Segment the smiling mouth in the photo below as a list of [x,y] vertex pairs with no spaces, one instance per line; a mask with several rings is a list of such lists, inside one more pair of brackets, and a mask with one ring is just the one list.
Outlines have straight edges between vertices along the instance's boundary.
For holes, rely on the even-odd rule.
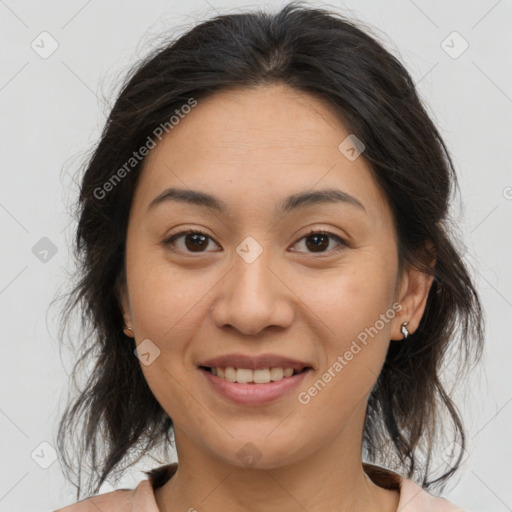
[[219,378],[227,381],[246,384],[266,384],[289,378],[312,369],[308,366],[301,369],[293,368],[283,368],[279,367],[259,369],[252,369],[228,367],[224,368],[218,367],[199,366],[204,371],[206,371]]

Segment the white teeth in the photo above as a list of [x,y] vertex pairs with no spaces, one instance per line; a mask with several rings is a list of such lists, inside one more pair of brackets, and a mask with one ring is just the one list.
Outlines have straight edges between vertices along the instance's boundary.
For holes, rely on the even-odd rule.
[[216,367],[218,368],[211,368],[212,374],[231,382],[246,383],[254,383],[259,384],[268,383],[282,379],[286,377],[291,377],[294,373],[294,368],[274,368],[258,369],[254,370],[250,369],[228,367],[224,368]]
[[240,383],[248,383],[252,381],[253,381],[253,371],[249,369],[236,369],[236,381]]
[[257,369],[252,372],[253,374],[253,381],[256,383],[267,383],[271,381],[270,370],[268,369]]
[[284,375],[284,370],[281,368],[271,368],[269,372],[270,374],[270,380],[274,381],[282,379]]
[[225,374],[224,377],[225,379],[231,382],[236,382],[237,374],[237,370],[231,367],[226,367],[224,373]]
[[288,377],[292,376],[294,371],[293,368],[285,368],[284,371],[284,377]]

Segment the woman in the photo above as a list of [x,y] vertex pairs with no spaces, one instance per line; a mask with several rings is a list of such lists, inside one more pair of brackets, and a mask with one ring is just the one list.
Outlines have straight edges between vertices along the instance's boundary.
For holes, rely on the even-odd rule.
[[[80,305],[87,333],[81,360],[95,362],[86,387],[61,419],[58,438],[61,460],[70,471],[78,467],[77,499],[81,499],[83,458],[90,458],[91,478],[83,500],[60,511],[292,510],[344,510],[373,512],[462,510],[435,494],[459,468],[465,444],[464,428],[458,410],[443,386],[441,368],[448,351],[457,351],[460,375],[481,356],[484,325],[479,298],[451,235],[448,212],[455,175],[446,147],[419,99],[409,73],[374,38],[338,14],[291,3],[275,15],[259,13],[220,16],[199,25],[150,56],[134,70],[120,94],[82,180],[76,244],[82,272],[69,301],[68,314]],[[154,448],[160,448],[164,459],[138,486],[93,497],[107,477],[131,465]],[[81,441],[75,462],[68,452],[70,437]],[[168,464],[173,437],[179,463]],[[83,431],[76,430],[83,414]]]

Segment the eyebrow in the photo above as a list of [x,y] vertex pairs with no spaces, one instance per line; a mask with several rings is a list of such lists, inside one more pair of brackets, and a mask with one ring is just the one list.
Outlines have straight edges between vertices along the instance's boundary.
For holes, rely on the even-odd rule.
[[[367,213],[365,208],[361,202],[356,198],[347,193],[337,189],[325,189],[317,191],[309,191],[297,193],[289,196],[277,205],[277,212],[286,213],[315,204],[330,203],[341,203],[357,207]],[[163,203],[170,201],[180,202],[205,207],[216,210],[221,213],[226,212],[228,208],[227,204],[218,198],[208,193],[200,191],[188,189],[168,188],[152,200],[148,207],[148,211]]]

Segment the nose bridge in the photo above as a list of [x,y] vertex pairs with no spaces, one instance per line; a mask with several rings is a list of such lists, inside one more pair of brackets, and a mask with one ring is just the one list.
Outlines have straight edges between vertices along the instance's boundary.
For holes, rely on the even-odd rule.
[[272,256],[273,250],[251,237],[247,237],[235,249],[232,261],[232,269],[220,290],[221,292],[214,309],[214,319],[219,327],[229,325],[247,334],[255,334],[269,325],[275,325],[286,326],[291,320],[293,316],[293,308],[287,297],[287,289],[280,281],[275,274],[279,266]]
[[249,241],[245,241],[236,248],[237,255],[234,258],[234,275],[233,292],[238,295],[259,296],[260,303],[264,299],[269,299],[272,295],[274,287],[272,281],[276,278],[269,269],[272,265],[271,251],[268,247],[264,249],[260,244],[254,245],[258,242]]

